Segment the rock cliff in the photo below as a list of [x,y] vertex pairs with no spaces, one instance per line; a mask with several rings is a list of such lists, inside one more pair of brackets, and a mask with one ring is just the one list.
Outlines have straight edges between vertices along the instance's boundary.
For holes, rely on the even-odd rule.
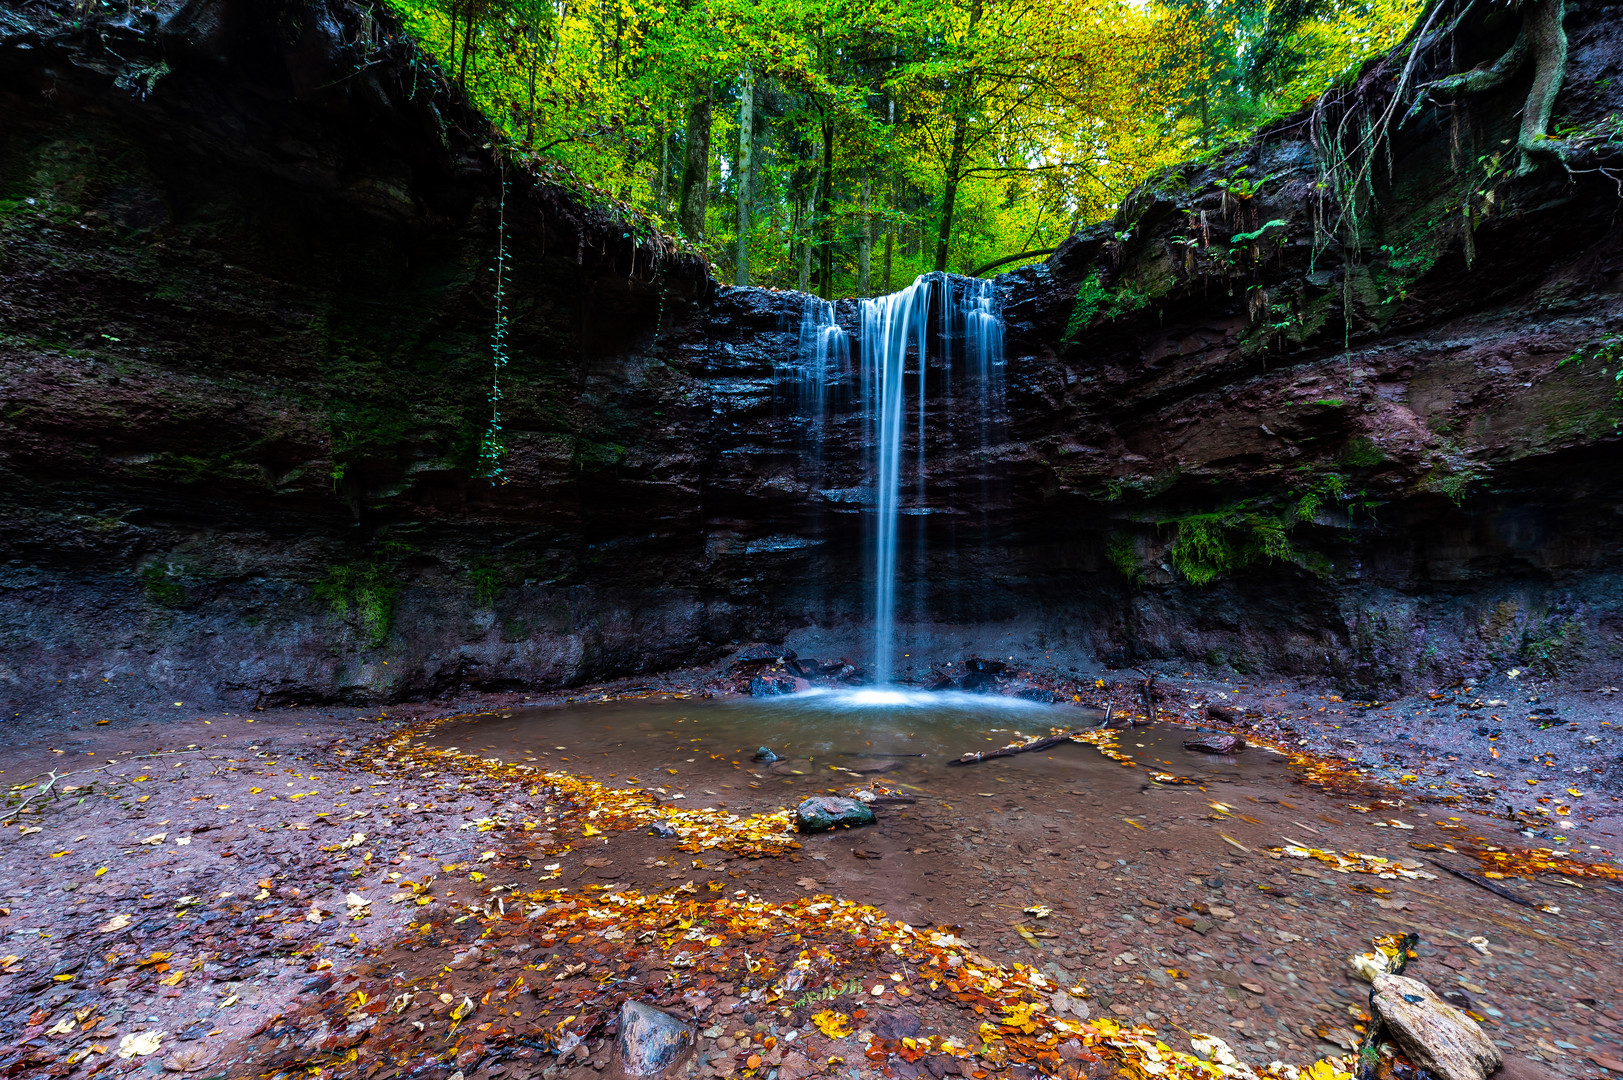
[[[631,215],[604,210],[544,172],[497,162],[486,125],[389,23],[339,0],[193,0],[85,25],[49,3],[0,12],[0,558],[0,696],[17,715],[74,694],[107,702],[382,701],[461,688],[558,687],[708,661],[744,640],[859,640],[865,615],[863,433],[858,412],[837,414],[813,455],[780,375],[795,354],[798,295],[715,286],[702,263]],[[972,400],[940,404],[903,546],[902,612],[944,649],[963,628],[992,628],[1032,654],[1318,678],[1367,694],[1500,664],[1555,671],[1617,661],[1623,622],[1617,394],[1623,253],[1618,182],[1604,171],[1516,174],[1495,161],[1526,85],[1396,125],[1364,179],[1356,247],[1324,185],[1323,104],[1141,187],[1114,220],[1079,233],[1048,261],[997,279],[1008,328],[1007,404],[987,429]],[[1571,71],[1557,111],[1572,128],[1594,130],[1622,106],[1616,8],[1570,4]],[[479,477],[478,452],[489,416],[495,256],[502,220],[509,252],[510,363],[502,375],[506,483]],[[1387,95],[1401,56],[1338,92],[1344,112]],[[1469,23],[1456,31],[1461,57],[1492,56],[1504,31]]]

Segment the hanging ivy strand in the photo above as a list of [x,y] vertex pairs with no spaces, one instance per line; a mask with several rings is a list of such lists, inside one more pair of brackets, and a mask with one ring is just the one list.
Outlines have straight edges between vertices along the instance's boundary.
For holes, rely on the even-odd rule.
[[488,399],[491,409],[489,422],[481,440],[479,451],[478,475],[489,480],[493,484],[508,482],[504,466],[506,444],[503,432],[501,405],[503,397],[500,378],[507,363],[508,316],[505,296],[508,277],[505,218],[506,178],[503,174],[498,219],[498,248],[495,263],[494,323],[491,338],[492,372]]

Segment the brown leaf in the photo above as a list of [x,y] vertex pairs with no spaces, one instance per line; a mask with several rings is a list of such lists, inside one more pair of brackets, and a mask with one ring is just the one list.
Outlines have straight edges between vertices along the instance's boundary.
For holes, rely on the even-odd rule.
[[602,857],[595,856],[585,858],[583,861],[585,866],[597,868],[606,867],[612,865],[612,860]]
[[209,1064],[211,1059],[207,1049],[200,1047],[185,1047],[178,1049],[162,1061],[164,1069],[171,1072],[193,1072],[201,1070]]
[[820,883],[815,879],[810,877],[802,877],[796,881],[797,886],[807,889],[814,889],[818,887]]

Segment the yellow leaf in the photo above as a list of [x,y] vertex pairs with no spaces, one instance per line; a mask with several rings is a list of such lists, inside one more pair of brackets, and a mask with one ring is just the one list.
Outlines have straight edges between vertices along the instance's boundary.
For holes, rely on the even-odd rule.
[[470,997],[464,996],[464,1000],[451,1010],[450,1016],[452,1020],[457,1021],[461,1020],[474,1011],[475,1006]]
[[109,868],[104,866],[95,871],[94,876],[98,877],[103,875],[107,873]]
[[153,1054],[160,1049],[164,1031],[153,1030],[147,1032],[127,1034],[121,1039],[117,1053],[120,1058],[128,1059],[133,1057]]
[[812,1016],[812,1020],[819,1030],[828,1038],[844,1038],[851,1034],[850,1018],[845,1014],[834,1010],[825,1010]]
[[98,932],[107,933],[118,931],[128,926],[131,922],[133,917],[128,914],[114,914],[108,921],[97,927]]

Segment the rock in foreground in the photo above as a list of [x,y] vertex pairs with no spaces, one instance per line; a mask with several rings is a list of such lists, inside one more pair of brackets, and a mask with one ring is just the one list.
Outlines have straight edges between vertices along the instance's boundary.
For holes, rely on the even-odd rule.
[[749,692],[752,697],[764,697],[788,695],[810,687],[806,680],[788,674],[776,673],[756,675],[750,682]]
[[1378,974],[1374,979],[1373,1003],[1378,1014],[1404,1052],[1414,1063],[1442,1080],[1483,1080],[1501,1066],[1504,1057],[1474,1020],[1436,995],[1423,982],[1400,975]]
[[1244,748],[1246,744],[1244,739],[1236,735],[1224,733],[1203,734],[1194,739],[1185,741],[1184,745],[1185,749],[1219,755],[1226,755],[1234,753]]
[[670,1013],[641,1001],[627,1000],[622,1007],[619,1016],[619,1030],[614,1049],[614,1066],[617,1072],[626,1077],[650,1077],[665,1074],[681,1064],[693,1045],[693,1032],[685,1021]]
[[838,827],[851,827],[872,824],[877,820],[872,808],[858,800],[837,796],[813,796],[805,800],[796,807],[796,824],[799,831],[809,833],[825,831]]

